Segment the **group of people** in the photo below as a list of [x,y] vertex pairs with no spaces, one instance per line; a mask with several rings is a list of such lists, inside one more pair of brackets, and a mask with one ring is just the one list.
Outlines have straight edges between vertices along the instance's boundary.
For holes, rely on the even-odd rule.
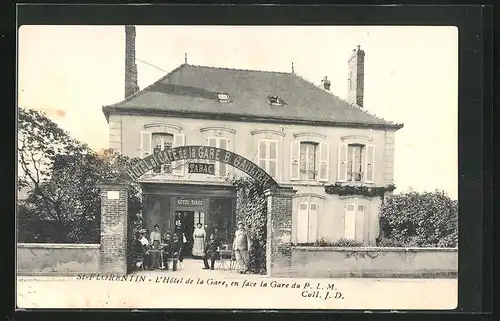
[[173,234],[173,238],[170,233],[165,233],[162,237],[160,233],[159,226],[155,224],[153,232],[152,230],[149,240],[145,236],[147,232],[145,229],[141,229],[137,235],[135,247],[136,247],[135,252],[141,254],[143,259],[140,263],[144,265],[144,268],[153,270],[159,268],[168,270],[169,266],[168,262],[172,260],[172,270],[177,271],[177,260],[181,262],[183,261],[182,253],[183,243],[178,234]]
[[[137,251],[142,254],[144,267],[148,269],[169,269],[168,261],[173,261],[172,271],[177,270],[177,260],[182,263],[183,257],[182,253],[184,244],[186,240],[184,235],[172,234],[166,233],[161,237],[159,226],[155,224],[153,232],[151,232],[149,240],[145,236],[147,231],[144,229],[140,230],[136,241]],[[214,270],[216,261],[221,258],[221,244],[214,233],[211,233],[207,239],[206,234],[202,224],[198,224],[193,233],[193,242],[192,255],[203,259],[203,269],[209,269]],[[248,270],[248,255],[251,245],[251,241],[249,236],[244,227],[243,223],[239,221],[233,242],[232,253],[237,263],[239,272],[245,274]]]

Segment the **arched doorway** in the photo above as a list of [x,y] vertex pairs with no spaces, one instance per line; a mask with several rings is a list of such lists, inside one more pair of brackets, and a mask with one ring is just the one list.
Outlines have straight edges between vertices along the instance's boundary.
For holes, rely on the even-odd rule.
[[[292,198],[295,192],[292,188],[283,188],[264,170],[256,164],[244,157],[230,151],[214,147],[193,145],[167,149],[148,156],[136,162],[116,179],[112,181],[102,182],[101,187],[101,266],[102,272],[127,273],[127,188],[128,183],[135,181],[144,174],[161,165],[174,162],[184,161],[183,166],[191,166],[190,170],[197,171],[211,171],[209,164],[202,165],[194,162],[200,160],[224,163],[236,168],[250,177],[266,190],[267,204],[267,245],[266,262],[268,275],[272,275],[274,269],[279,269],[281,265],[286,264],[287,259],[280,249],[281,245],[290,241],[291,237]],[[191,210],[200,205],[199,200],[181,198],[176,198],[180,203],[180,205],[187,204],[191,212],[201,212]]]

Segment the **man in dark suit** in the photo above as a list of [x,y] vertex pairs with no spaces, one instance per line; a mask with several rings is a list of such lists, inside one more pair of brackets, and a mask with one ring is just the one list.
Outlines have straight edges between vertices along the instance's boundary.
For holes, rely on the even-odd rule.
[[[209,240],[206,243],[204,248],[204,252],[205,252],[203,257],[204,267],[203,269],[209,269],[214,270],[215,261],[217,258],[219,253],[217,251],[220,247],[220,245],[214,234],[210,234]],[[208,261],[210,258],[210,265],[209,267]]]
[[[183,262],[182,261],[182,255],[181,251],[182,251],[183,244],[178,235],[179,234],[174,234],[173,239],[173,241],[170,247],[169,253],[171,258],[175,258],[179,257],[179,261]],[[177,260],[173,260],[173,266],[172,270],[175,271],[177,270]]]

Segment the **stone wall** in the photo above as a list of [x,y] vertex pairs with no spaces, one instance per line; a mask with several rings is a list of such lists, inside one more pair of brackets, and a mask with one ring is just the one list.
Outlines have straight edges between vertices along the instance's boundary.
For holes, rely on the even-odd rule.
[[309,278],[318,277],[330,278],[351,277],[395,278],[399,277],[420,278],[457,277],[458,268],[458,249],[448,248],[370,248],[366,247],[354,248],[314,247],[292,247],[290,254],[290,264],[275,267],[273,276],[305,277]]
[[99,271],[100,255],[99,250],[100,244],[56,244],[34,243],[17,243],[17,270],[18,275],[70,275],[87,272],[92,273]]

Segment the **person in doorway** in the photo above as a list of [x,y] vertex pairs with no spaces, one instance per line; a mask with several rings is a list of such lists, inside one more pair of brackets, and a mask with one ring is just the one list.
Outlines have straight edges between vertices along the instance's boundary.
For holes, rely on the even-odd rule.
[[169,233],[165,233],[162,239],[161,249],[162,249],[163,268],[167,270],[169,269],[168,262],[168,258],[172,256],[170,252],[172,247],[172,241],[171,234]]
[[[178,258],[181,263],[182,261],[182,250],[183,244],[178,235],[174,233],[173,240],[173,241],[169,249],[169,253],[171,258]],[[177,270],[177,260],[174,260],[172,270],[175,271]]]
[[236,260],[238,264],[239,269],[239,273],[246,273],[248,270],[248,265],[249,255],[248,255],[251,245],[251,241],[249,235],[245,229],[243,223],[239,222],[237,226],[238,227],[235,233],[235,237],[233,243],[233,252],[234,250]]
[[156,269],[160,267],[161,265],[161,259],[160,261],[161,256],[160,252],[161,236],[159,227],[158,223],[154,225],[154,229],[150,234],[150,244],[151,264],[150,268],[152,269]]
[[[204,254],[203,258],[204,268],[202,269],[209,269],[214,270],[215,261],[218,257],[218,251],[220,247],[220,245],[214,234],[210,234],[209,240],[206,243],[204,249]],[[210,260],[210,267],[208,261],[208,260]]]
[[146,229],[143,229],[139,230],[140,237],[139,235],[139,241],[142,247],[142,251],[143,255],[144,263],[143,263],[145,268],[147,268],[149,267],[151,262],[150,263],[149,243],[148,239],[145,236],[147,232],[147,230]]
[[203,257],[204,255],[204,247],[206,240],[206,233],[201,223],[198,223],[193,233],[193,244],[192,255],[195,257]]

